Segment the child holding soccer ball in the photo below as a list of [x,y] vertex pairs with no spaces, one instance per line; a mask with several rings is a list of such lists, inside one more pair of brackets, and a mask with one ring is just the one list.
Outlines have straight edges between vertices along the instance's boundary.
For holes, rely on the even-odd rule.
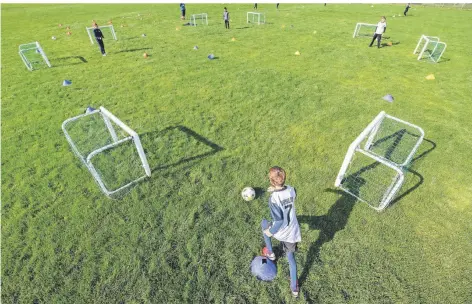
[[377,44],[379,49],[380,47],[380,43],[382,36],[383,33],[385,33],[387,25],[385,16],[382,16],[381,20],[377,25],[376,30],[373,37],[372,41],[369,46],[371,48],[374,42],[376,38],[377,40]]
[[269,169],[269,180],[271,185],[268,190],[271,194],[269,200],[269,206],[272,219],[272,222],[262,219],[261,226],[266,246],[263,250],[263,254],[271,260],[275,260],[275,255],[272,250],[271,237],[273,237],[281,242],[283,249],[287,256],[289,262],[290,276],[290,286],[293,297],[298,297],[299,291],[297,276],[297,268],[294,254],[297,248],[297,243],[301,241],[301,234],[299,225],[296,217],[295,206],[295,200],[296,196],[295,189],[289,185],[285,185],[286,173],[282,168],[276,166]]

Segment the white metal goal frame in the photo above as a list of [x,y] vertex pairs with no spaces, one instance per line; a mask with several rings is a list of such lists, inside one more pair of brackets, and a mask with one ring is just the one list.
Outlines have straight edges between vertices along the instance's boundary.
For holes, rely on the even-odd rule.
[[[409,164],[424,138],[424,131],[420,127],[405,121],[389,115],[382,111],[373,120],[350,145],[336,179],[335,186],[339,188],[360,200],[366,203],[371,207],[378,211],[384,210],[393,199],[405,180],[404,172],[406,167]],[[386,182],[387,186],[381,189],[382,192],[379,200],[374,202],[360,195],[358,191],[354,191],[343,184],[350,177],[345,175],[356,153],[359,153],[371,159],[375,162],[374,166],[385,166],[395,174]],[[382,124],[385,119],[389,119],[417,131],[416,141],[402,163],[393,161],[375,152],[372,148],[374,139]]]
[[51,65],[46,54],[45,53],[38,41],[35,41],[35,42],[24,44],[19,45],[19,54],[21,58],[28,70],[33,71],[34,68],[32,63],[27,57],[26,53],[33,50],[41,55],[43,59],[48,67],[51,67]]
[[363,26],[367,27],[371,27],[374,28],[374,32],[377,26],[376,24],[362,23],[357,23],[353,34],[353,38],[357,37],[359,36],[359,32],[362,27]]
[[[418,54],[417,60],[421,60],[425,54],[426,49],[427,51],[429,43],[434,43],[434,47],[430,53],[426,55],[426,57],[436,63],[439,61],[445,51],[447,47],[446,43],[440,41],[440,38],[435,36],[431,36],[421,35],[421,36],[413,53],[414,54]],[[438,56],[436,52],[440,52]]]
[[[62,123],[62,129],[68,142],[76,156],[80,159],[90,172],[104,193],[109,197],[118,192],[146,178],[151,176],[151,171],[138,134],[105,108],[101,106],[99,109],[67,119]],[[105,151],[114,148],[127,141],[132,141],[135,146],[144,170],[144,174],[128,183],[115,189],[108,189],[94,166],[92,162],[92,158]],[[67,130],[67,125],[74,121],[75,121],[90,115],[97,115],[97,113],[102,117],[108,131],[113,141],[114,142],[94,150],[88,154],[84,155],[80,152]],[[112,122],[119,126],[128,136],[119,140],[115,130],[111,122]]]
[[208,25],[208,14],[206,13],[201,13],[199,14],[192,14],[190,20],[190,21],[193,26],[197,26],[197,20],[201,20],[201,23],[204,24]]
[[[99,26],[98,28],[100,29],[109,28],[113,39],[116,40],[117,40],[116,32],[115,31],[113,25],[105,25],[103,26]],[[91,42],[91,44],[93,44],[95,43],[93,38],[93,34],[94,27],[86,27],[86,30],[88,35]]]
[[[260,23],[265,24],[266,20],[265,13],[253,12],[247,12],[247,23],[255,23],[256,18],[257,16],[257,24],[259,25],[262,24]],[[252,21],[250,21],[250,16],[252,17]]]

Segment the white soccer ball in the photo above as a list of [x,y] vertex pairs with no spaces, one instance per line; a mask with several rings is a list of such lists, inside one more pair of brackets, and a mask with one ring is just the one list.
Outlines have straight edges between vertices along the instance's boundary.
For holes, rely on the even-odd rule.
[[56,37],[54,36],[52,36],[52,40],[56,40]]
[[246,201],[251,201],[255,199],[256,194],[254,189],[250,187],[246,187],[242,190],[241,194],[242,198]]

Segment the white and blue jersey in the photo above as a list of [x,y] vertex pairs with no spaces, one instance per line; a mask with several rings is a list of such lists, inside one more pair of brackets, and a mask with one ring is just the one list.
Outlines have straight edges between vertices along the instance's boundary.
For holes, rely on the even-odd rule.
[[269,206],[271,215],[273,222],[270,231],[277,240],[292,243],[296,243],[301,241],[301,237],[300,228],[296,217],[295,204],[296,193],[293,187],[287,185],[283,189],[274,191],[269,198]]

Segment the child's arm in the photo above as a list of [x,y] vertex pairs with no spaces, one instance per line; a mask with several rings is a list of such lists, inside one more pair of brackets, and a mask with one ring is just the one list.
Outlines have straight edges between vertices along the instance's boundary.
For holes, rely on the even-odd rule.
[[266,235],[271,236],[279,231],[284,221],[283,220],[283,211],[278,205],[271,203],[269,203],[270,210],[271,216],[273,220],[271,227],[270,227],[264,231]]

